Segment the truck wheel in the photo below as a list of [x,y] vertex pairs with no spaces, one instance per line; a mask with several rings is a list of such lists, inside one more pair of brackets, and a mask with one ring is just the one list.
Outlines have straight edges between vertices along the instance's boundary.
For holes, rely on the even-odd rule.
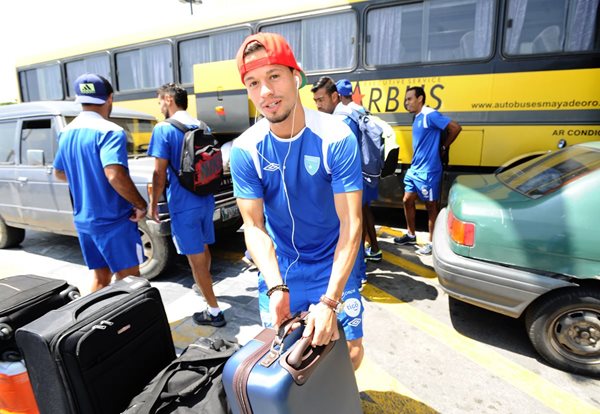
[[526,315],[526,325],[531,342],[537,351],[551,364],[566,371],[591,376],[600,376],[600,290],[592,287],[562,289],[552,294],[533,305]]
[[0,216],[0,249],[8,248],[13,247],[20,244],[24,240],[25,236],[25,229],[17,228],[6,225],[5,221]]
[[170,237],[158,235],[150,231],[145,221],[140,221],[138,225],[146,259],[140,266],[140,270],[141,276],[149,280],[156,277],[170,265],[175,256],[175,250]]

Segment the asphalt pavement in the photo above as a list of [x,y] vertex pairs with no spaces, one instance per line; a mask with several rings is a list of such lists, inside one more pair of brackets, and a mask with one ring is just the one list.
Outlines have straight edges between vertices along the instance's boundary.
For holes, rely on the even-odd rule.
[[[379,241],[384,253],[384,261],[368,265],[369,282],[362,291],[364,300],[365,360],[356,374],[365,413],[553,413],[600,413],[600,381],[569,374],[555,369],[542,362],[529,343],[521,322],[467,305],[450,300],[440,287],[432,267],[431,257],[416,257],[414,247],[394,245],[392,238],[403,233],[399,228],[378,226]],[[212,249],[214,289],[228,322],[222,329],[195,325],[190,316],[205,307],[204,299],[192,289],[193,281],[186,259],[181,257],[167,273],[151,282],[161,293],[177,348],[181,350],[199,336],[222,337],[244,344],[260,332],[256,281],[257,275],[242,259],[244,250],[242,233],[218,241]],[[88,294],[91,276],[84,264],[76,238],[29,231],[26,238],[20,247],[0,251],[0,278],[11,275],[31,273],[64,279],[77,286],[83,294]],[[425,241],[426,233],[418,233],[420,241]]]

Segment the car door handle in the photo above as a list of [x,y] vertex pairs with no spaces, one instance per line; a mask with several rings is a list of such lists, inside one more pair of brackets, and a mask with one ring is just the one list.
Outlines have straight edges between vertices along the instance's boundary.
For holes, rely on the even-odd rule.
[[52,174],[53,170],[53,167],[52,166],[48,166],[47,168],[46,166],[46,174],[48,174],[48,175]]
[[28,179],[27,177],[18,177],[17,180],[18,181],[21,183],[25,183],[29,180]]

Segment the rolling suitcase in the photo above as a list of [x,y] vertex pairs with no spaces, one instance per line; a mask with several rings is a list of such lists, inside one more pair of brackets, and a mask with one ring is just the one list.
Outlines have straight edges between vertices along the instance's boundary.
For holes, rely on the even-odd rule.
[[156,374],[175,358],[174,346],[168,322],[159,292],[144,279],[136,277],[128,277],[49,313],[18,330],[16,334],[16,339],[24,357],[40,413],[45,414],[103,414],[120,413]]
[[303,321],[298,316],[287,323],[277,332],[272,329],[265,329],[237,352],[227,361],[223,373],[223,381],[228,402],[233,414],[249,414],[342,413],[347,414],[362,413],[359,394],[342,327],[338,325],[341,338],[326,345],[314,348],[310,346],[310,339],[301,338],[303,327],[288,332],[293,322]]
[[66,281],[33,275],[19,275],[0,279],[0,360],[8,360],[13,358],[8,355],[18,352],[14,336],[16,330],[52,310],[60,307],[79,296],[79,292],[76,287],[69,285]]

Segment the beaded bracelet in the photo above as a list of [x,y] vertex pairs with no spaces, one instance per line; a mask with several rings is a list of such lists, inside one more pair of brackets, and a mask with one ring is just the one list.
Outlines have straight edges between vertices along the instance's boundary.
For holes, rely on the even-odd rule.
[[283,284],[278,284],[280,285],[276,285],[269,289],[266,294],[269,298],[272,294],[272,293],[276,291],[289,292],[289,288],[287,285]]

